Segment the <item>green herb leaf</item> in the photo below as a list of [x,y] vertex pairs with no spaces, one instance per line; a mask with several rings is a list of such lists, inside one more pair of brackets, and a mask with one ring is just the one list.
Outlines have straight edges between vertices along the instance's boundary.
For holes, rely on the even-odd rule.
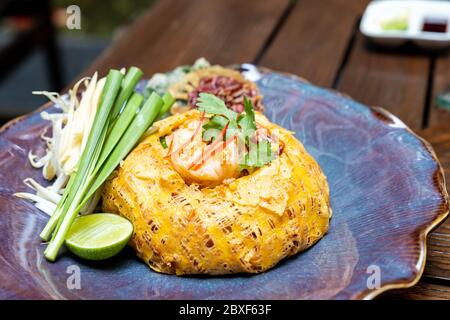
[[197,106],[199,111],[203,111],[208,114],[219,115],[223,116],[228,119],[216,116],[211,120],[216,122],[225,126],[229,120],[232,127],[237,127],[237,121],[238,113],[235,112],[227,108],[224,101],[212,94],[206,93],[200,93],[198,99]]
[[257,143],[249,141],[249,152],[244,155],[243,161],[241,165],[241,169],[249,169],[257,167],[261,167],[269,163],[277,157],[272,153],[271,144],[268,140],[263,139]]
[[203,141],[208,142],[213,142],[218,139],[220,135],[222,130],[218,128],[210,127],[211,128],[207,128],[203,133]]
[[244,113],[239,114],[227,108],[224,102],[219,98],[211,94],[205,93],[200,93],[197,105],[199,110],[214,115],[203,127],[203,140],[210,142],[215,141],[220,135],[224,127],[228,124],[228,127],[224,139],[225,140],[232,136],[237,136],[239,140],[245,144],[249,151],[243,155],[241,169],[252,169],[266,165],[276,158],[275,154],[271,150],[271,145],[270,141],[263,139],[258,142],[252,142],[252,138],[257,130],[255,114],[251,100],[244,96]]
[[217,117],[218,119],[222,119],[226,122],[224,123],[214,120],[215,116],[206,123],[203,126],[204,131],[203,132],[203,141],[208,142],[212,142],[216,140],[227,123],[226,119],[222,117]]
[[160,142],[163,148],[166,149],[168,148],[166,140],[166,137],[160,137]]
[[241,127],[246,131],[254,131],[257,129],[256,125],[255,114],[251,100],[249,99],[245,96],[244,99],[244,107],[245,115],[244,115],[240,118],[238,122]]

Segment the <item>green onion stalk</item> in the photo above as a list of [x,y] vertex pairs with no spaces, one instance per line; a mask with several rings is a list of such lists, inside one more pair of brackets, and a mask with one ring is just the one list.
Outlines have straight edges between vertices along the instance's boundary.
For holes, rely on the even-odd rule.
[[97,112],[94,119],[93,126],[89,134],[87,142],[80,159],[76,173],[71,177],[60,202],[59,202],[55,211],[40,235],[42,240],[48,241],[56,226],[59,220],[69,208],[70,203],[74,201],[77,194],[76,190],[80,190],[82,184],[86,182],[84,178],[88,176],[89,170],[93,169],[92,164],[95,160],[96,152],[98,153],[98,149],[99,141],[104,138],[104,131],[107,125],[108,117],[112,106],[119,90],[123,76],[118,70],[111,70],[107,76]]
[[[47,248],[44,253],[48,260],[54,261],[59,250],[64,240],[65,234],[77,213],[67,215],[68,212],[73,213],[75,208],[80,201],[83,194],[83,189],[87,187],[92,180],[92,173],[101,150],[101,146],[106,136],[106,132],[108,124],[109,115],[114,102],[119,91],[123,76],[118,70],[111,70],[107,77],[100,101],[99,107],[94,119],[94,124],[89,134],[87,142],[80,159],[75,176],[70,188],[66,188],[67,195],[60,211],[54,213],[41,234],[42,240],[48,240],[49,235],[54,231],[56,221],[57,223],[56,228],[52,238]],[[63,232],[57,232],[62,229]]]
[[173,101],[169,95],[162,99],[157,93],[152,93],[142,106],[143,96],[133,91],[143,73],[139,69],[132,67],[124,77],[118,70],[111,70],[107,77],[93,125],[88,137],[87,142],[80,159],[77,170],[70,178],[64,193],[54,213],[40,235],[42,240],[47,241],[51,239],[44,253],[45,257],[50,261],[54,261],[65,239],[70,227],[80,211],[92,196],[103,184],[112,172],[126,156],[153,122],[159,117],[162,108],[170,102],[169,108]]

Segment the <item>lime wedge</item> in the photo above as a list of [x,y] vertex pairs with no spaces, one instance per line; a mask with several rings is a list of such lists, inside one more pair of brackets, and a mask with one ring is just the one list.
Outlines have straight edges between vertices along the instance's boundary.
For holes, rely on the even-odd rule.
[[76,218],[69,231],[65,241],[67,248],[76,255],[82,258],[90,260],[103,260],[112,257],[121,251],[127,244],[133,232],[133,227],[131,223],[124,218],[114,214],[106,213],[96,213]]

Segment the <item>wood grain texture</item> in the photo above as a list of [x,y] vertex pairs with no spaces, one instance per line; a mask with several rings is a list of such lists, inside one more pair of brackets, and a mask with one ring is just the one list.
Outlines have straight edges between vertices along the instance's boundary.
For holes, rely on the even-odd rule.
[[[427,246],[427,263],[425,271],[425,275],[438,278],[450,280],[450,219],[447,219],[442,225],[429,235]],[[450,132],[448,124],[436,127],[431,127],[420,132],[421,137],[422,136],[431,143],[444,169],[446,180],[447,190],[450,190]]]
[[132,65],[138,66],[148,75],[158,72],[165,72],[178,65],[190,63],[202,55],[212,62],[220,64],[227,64],[252,61],[262,47],[283,11],[288,4],[288,0],[274,0],[266,1],[248,0],[244,1],[238,0],[164,0],[157,3],[128,29],[124,31],[117,41],[104,53],[99,57],[84,74],[90,74],[97,70],[104,74],[109,68],[126,67]]
[[389,291],[381,295],[379,299],[388,300],[450,300],[450,287],[441,285],[434,284],[430,284],[421,282],[413,287],[405,289]]
[[384,50],[368,45],[362,35],[358,34],[354,48],[349,58],[348,64],[343,72],[341,81],[337,89],[348,94],[357,100],[365,104],[383,107],[391,112],[413,129],[420,129],[425,106],[427,82],[430,60],[427,55],[412,52],[408,50]]
[[450,280],[450,221],[447,219],[439,228],[429,235],[428,239],[427,248],[428,252],[427,257],[427,263],[425,271],[425,275]]
[[447,53],[438,55],[436,59],[434,74],[432,95],[430,105],[430,109],[429,126],[431,127],[440,125],[445,127],[446,131],[450,132],[450,111],[438,108],[436,101],[437,96],[442,93],[450,91],[450,51],[447,51]]
[[443,123],[443,125],[431,127],[421,131],[419,131],[419,135],[429,142],[433,147],[444,169],[446,180],[447,189],[450,190],[450,131],[449,125]]
[[331,87],[353,33],[355,24],[369,1],[327,0],[320,1],[310,0],[302,0],[297,3],[272,44],[258,64],[278,70],[296,74],[316,84]]

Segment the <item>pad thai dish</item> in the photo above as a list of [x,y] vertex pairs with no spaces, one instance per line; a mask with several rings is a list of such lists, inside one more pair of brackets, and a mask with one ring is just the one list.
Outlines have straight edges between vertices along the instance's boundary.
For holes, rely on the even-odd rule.
[[[248,80],[237,70],[212,65],[200,58],[191,66],[182,66],[165,74],[155,74],[147,83],[144,91],[136,89],[143,73],[137,68],[110,71],[107,77],[99,79],[97,75],[83,79],[65,96],[40,91],[54,102],[59,112],[42,112],[42,116],[52,123],[52,136],[42,135],[47,145],[46,155],[28,155],[32,165],[43,170],[44,177],[51,182],[44,187],[31,178],[25,180],[26,185],[34,189],[33,193],[18,192],[16,196],[33,201],[37,208],[51,216],[40,236],[48,245],[43,255],[54,262],[62,245],[80,257],[93,260],[106,259],[116,254],[128,243],[134,248],[138,256],[155,271],[175,275],[200,274],[260,273],[273,267],[280,261],[313,245],[326,234],[331,216],[328,184],[320,167],[291,132],[269,121],[264,115],[263,99],[256,84]],[[83,86],[84,90],[80,95],[78,89]]]

